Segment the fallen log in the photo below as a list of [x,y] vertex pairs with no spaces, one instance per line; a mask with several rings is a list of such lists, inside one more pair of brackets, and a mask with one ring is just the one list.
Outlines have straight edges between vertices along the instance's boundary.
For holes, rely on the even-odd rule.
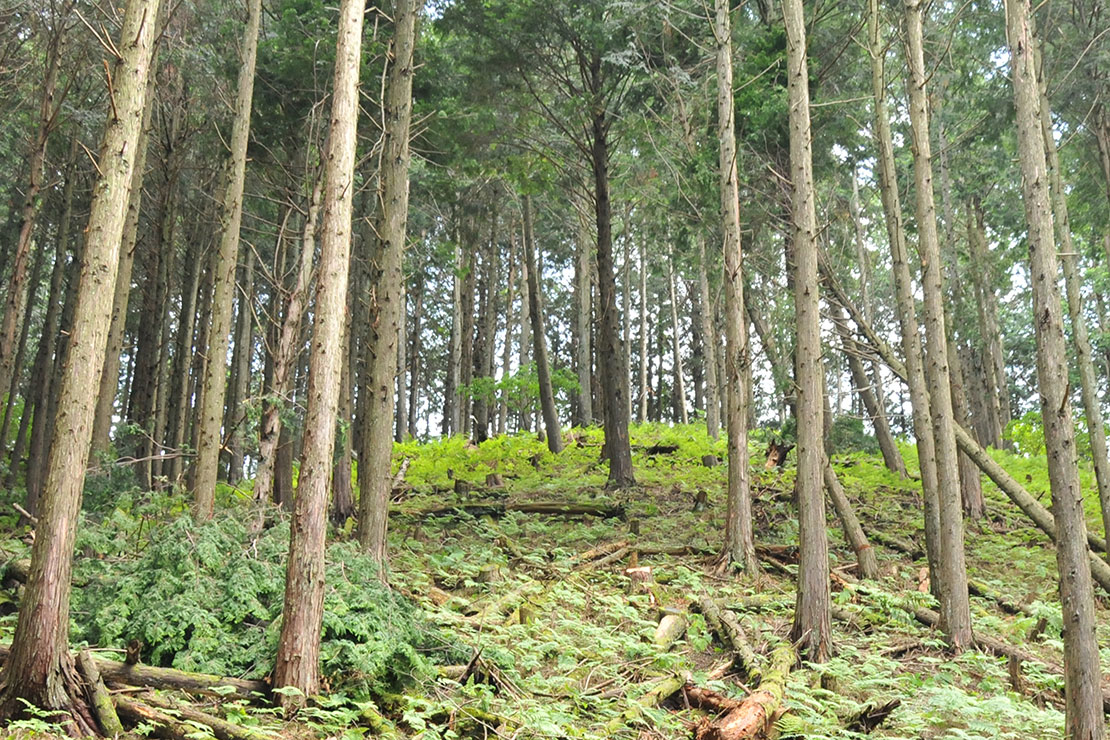
[[749,679],[754,682],[761,679],[761,662],[748,641],[739,622],[734,614],[726,610],[722,610],[719,605],[707,596],[702,595],[697,604],[708,625],[733,653],[733,662],[739,665]]
[[[786,680],[795,661],[795,654],[792,646],[784,643],[776,647],[772,653],[770,663],[763,675],[758,688],[742,701],[733,705],[721,716],[713,720],[703,720],[695,730],[695,740],[740,740],[763,737],[780,707],[785,694]],[[696,698],[687,693],[692,705]]]
[[665,650],[675,643],[685,632],[688,624],[686,616],[681,613],[665,613],[655,631],[652,642],[658,647]]
[[845,538],[856,554],[860,577],[869,580],[875,580],[879,574],[879,566],[877,558],[854,512],[845,492],[828,459],[826,458],[823,471],[824,484],[842,526]]
[[621,505],[589,504],[558,502],[531,502],[509,503],[494,501],[485,502],[462,503],[418,509],[397,510],[392,512],[422,518],[434,518],[468,514],[475,517],[488,516],[497,518],[509,512],[557,516],[592,516],[625,519],[625,507]]
[[219,740],[272,740],[272,736],[227,721],[180,702],[148,693],[142,696],[142,701],[155,707],[171,711],[177,716],[189,722],[201,724],[211,728],[213,735]]
[[197,730],[195,726],[188,725],[169,715],[132,698],[121,694],[114,697],[117,712],[122,717],[132,726],[147,725],[151,728],[150,734],[163,740],[189,740]]
[[[270,695],[270,687],[265,681],[233,678],[200,673],[193,673],[170,668],[134,665],[94,656],[96,667],[106,683],[157,689],[165,689],[220,696],[229,695],[255,699]],[[10,645],[0,645],[0,661],[6,661],[10,652]]]
[[108,737],[116,737],[123,734],[124,730],[109,693],[103,681],[92,655],[86,648],[78,653],[77,665],[86,682],[90,701],[90,705],[104,735]]

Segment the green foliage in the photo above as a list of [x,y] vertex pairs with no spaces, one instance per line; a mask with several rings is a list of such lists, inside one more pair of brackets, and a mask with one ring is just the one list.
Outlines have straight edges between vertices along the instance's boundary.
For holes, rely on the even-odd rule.
[[874,454],[879,452],[879,447],[877,439],[864,431],[863,419],[859,417],[846,415],[835,416],[833,421],[829,438],[833,451],[837,453],[860,452]]
[[[153,517],[155,504],[135,507],[133,514],[126,499],[122,503],[98,525],[87,521],[79,536],[75,581],[84,585],[73,593],[74,639],[106,646],[122,646],[134,638],[143,642],[145,663],[222,675],[265,676],[271,668],[279,631],[289,530],[285,522],[256,534],[249,533],[244,510],[197,525],[186,515],[163,521]],[[372,559],[359,553],[354,543],[342,542],[329,546],[321,663],[325,674],[359,696],[394,689],[425,672],[427,664],[418,651],[432,636],[408,603],[381,585]]]

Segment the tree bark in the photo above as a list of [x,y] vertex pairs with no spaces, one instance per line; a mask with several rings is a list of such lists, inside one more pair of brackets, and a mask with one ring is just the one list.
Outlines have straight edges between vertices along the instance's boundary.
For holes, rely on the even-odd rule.
[[[751,576],[758,570],[754,547],[748,458],[747,397],[748,368],[750,361],[747,326],[744,316],[744,292],[734,111],[730,3],[726,0],[716,0],[714,33],[717,49],[718,171],[723,234],[722,247],[724,269],[726,342],[725,347],[726,381],[723,391],[727,395],[728,487],[724,550],[724,561],[734,563]],[[706,314],[710,312],[707,286],[703,290]],[[714,336],[711,327],[705,341],[708,345]],[[704,249],[701,258],[704,272]]]
[[923,365],[923,355],[915,307],[914,292],[909,266],[898,186],[890,122],[886,107],[885,46],[880,30],[879,0],[870,0],[869,23],[869,47],[872,73],[874,129],[878,154],[880,190],[888,235],[902,345],[913,412],[913,426],[922,481],[925,538],[931,585],[935,593],[940,581],[940,527],[937,462],[929,395]]
[[1035,41],[1031,27],[1032,9],[1026,0],[1009,0],[1005,7],[1017,124],[1018,152],[1022,173],[1022,190],[1027,224],[1037,352],[1037,372],[1054,515],[1057,529],[1056,548],[1063,618],[1066,711],[1065,734],[1072,739],[1099,740],[1105,736],[1105,723],[1102,711],[1101,674],[1090,566],[1087,561],[1086,532],[1076,456],[1074,423],[1068,393],[1068,365],[1065,345],[1052,212],[1042,124],[1041,96],[1037,81]]
[[214,512],[217,471],[222,442],[221,428],[227,384],[227,359],[239,247],[246,165],[261,9],[261,0],[250,0],[243,40],[237,90],[236,111],[232,129],[221,220],[221,238],[215,261],[212,297],[202,394],[199,405],[198,432],[192,486],[194,501],[194,517],[199,521],[210,519]]
[[[708,267],[706,255],[704,234],[697,237],[699,253],[699,267],[698,280],[700,309],[699,314],[702,338],[703,356],[703,370],[705,385],[705,402],[707,433],[714,440],[718,440],[720,433],[720,403],[716,372],[718,348],[718,334],[713,318],[714,312],[710,299],[708,283]],[[728,64],[731,73],[731,53]],[[737,204],[737,217],[739,217]]]
[[575,408],[577,413],[572,425],[581,427],[589,426],[593,420],[592,387],[592,346],[591,342],[592,294],[591,265],[592,249],[592,238],[585,215],[578,213],[578,229],[575,244],[574,304],[575,310],[575,364],[578,382]]
[[[591,123],[591,165],[594,178],[595,210],[597,233],[597,264],[600,323],[598,362],[603,397],[604,421],[604,453],[609,462],[607,488],[623,488],[635,485],[629,437],[629,381],[619,329],[620,322],[614,270],[610,195],[609,190],[609,132],[612,121],[602,103],[594,106],[595,111]],[[590,60],[589,78],[600,82],[602,61],[596,53]]]
[[1037,65],[1040,75],[1039,88],[1040,120],[1051,190],[1051,202],[1065,283],[1072,342],[1074,346],[1082,399],[1100,501],[1104,536],[1110,538],[1110,461],[1097,379],[1088,329],[1083,312],[1081,283],[1077,256],[1073,246],[1067,202],[1057,149],[1052,130],[1051,113],[1042,63]]
[[971,644],[971,621],[964,547],[964,536],[957,449],[954,434],[954,421],[944,308],[945,300],[933,188],[932,160],[923,45],[924,0],[906,0],[905,5],[906,55],[909,69],[908,91],[915,179],[918,250],[922,265],[922,284],[926,346],[925,374],[928,387],[936,457],[940,529],[939,581],[936,585],[942,628],[950,645],[958,651]]
[[410,130],[412,111],[413,54],[416,41],[416,17],[421,12],[422,0],[395,0],[393,10],[394,30],[385,104],[386,129],[380,179],[381,221],[378,230],[380,238],[381,279],[374,293],[377,299],[368,383],[361,391],[370,393],[367,418],[358,420],[363,425],[362,448],[359,455],[359,483],[360,491],[358,533],[360,547],[382,565],[383,580],[387,555],[387,529],[389,496],[391,489],[391,421],[394,411],[393,384],[396,371],[396,346],[402,313],[400,287],[403,279],[402,263],[407,231],[410,147]]
[[672,251],[668,264],[668,283],[670,302],[672,337],[672,362],[675,379],[676,404],[679,411],[679,421],[684,425],[689,424],[686,389],[681,351],[681,345],[680,328],[678,320],[677,299],[674,272],[674,255]]
[[230,430],[229,457],[227,481],[234,485],[244,478],[245,439],[246,433],[244,420],[246,413],[244,406],[249,400],[253,347],[253,330],[254,254],[249,252],[245,257],[245,263],[239,292],[235,326],[235,343],[232,366],[231,396],[227,405],[225,427]]
[[[287,707],[300,706],[320,689],[319,655],[323,614],[326,518],[342,367],[344,363],[343,330],[346,310],[352,218],[363,11],[362,0],[343,0],[340,6],[330,124],[325,157],[323,223],[312,336],[302,459],[291,527],[281,631],[274,671],[273,686],[298,688],[302,694],[283,694],[280,702]],[[391,392],[393,376],[386,388]]]
[[1008,385],[1005,372],[1005,359],[998,316],[997,302],[992,277],[993,272],[986,239],[982,204],[978,197],[972,197],[968,217],[969,249],[972,261],[972,273],[977,300],[979,329],[984,345],[982,351],[986,356],[983,362],[987,377],[987,383],[990,396],[988,400],[992,431],[991,437],[982,441],[991,446],[1000,447],[1004,444],[1003,435],[1011,417]]
[[20,698],[46,710],[71,710],[77,689],[74,668],[68,649],[69,612],[73,550],[91,436],[91,425],[106,345],[122,232],[142,119],[147,77],[151,62],[159,0],[133,0],[127,4],[117,47],[120,53],[112,75],[115,95],[98,158],[99,177],[93,193],[80,281],[77,290],[69,350],[59,390],[57,426],[68,431],[54,440],[48,464],[28,579],[22,596],[12,651],[0,675],[0,717],[9,718],[21,712]]
[[524,264],[526,264],[529,311],[534,354],[540,391],[541,408],[548,447],[552,453],[557,454],[563,450],[561,428],[556,410],[548,357],[546,333],[539,283],[540,269],[536,252],[532,208],[530,194],[523,197],[523,234]]
[[805,19],[801,0],[783,0],[783,10],[787,40],[788,90],[790,110],[790,147],[792,194],[792,229],[789,237],[793,244],[794,260],[794,297],[797,332],[795,378],[797,389],[797,466],[796,492],[799,514],[799,534],[800,544],[797,601],[791,639],[799,643],[799,654],[816,663],[825,662],[831,650],[830,603],[828,552],[822,483],[825,458],[822,441],[823,389],[820,330],[816,216],[812,163]]

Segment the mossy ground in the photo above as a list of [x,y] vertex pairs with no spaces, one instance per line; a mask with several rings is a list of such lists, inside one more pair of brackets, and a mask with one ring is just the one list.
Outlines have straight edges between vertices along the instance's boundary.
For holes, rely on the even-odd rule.
[[[662,608],[682,610],[705,594],[733,605],[757,652],[784,640],[790,628],[794,598],[790,547],[798,540],[791,496],[793,469],[765,471],[753,441],[756,542],[770,546],[761,576],[715,575],[711,567],[723,533],[726,466],[703,467],[703,454],[725,455],[724,444],[707,441],[703,426],[671,427],[647,425],[631,430],[638,487],[607,492],[598,430],[573,431],[559,457],[532,436],[498,437],[476,447],[461,439],[395,447],[395,470],[407,459],[404,484],[396,492],[391,527],[391,584],[408,601],[385,611],[352,599],[369,580],[351,571],[366,566],[342,541],[329,550],[330,574],[343,574],[329,589],[330,603],[348,611],[328,617],[331,696],[288,723],[276,712],[229,701],[209,709],[285,737],[352,736],[398,732],[407,737],[688,738],[697,713],[677,706],[648,707],[637,700],[660,679],[678,674],[740,698],[746,690],[735,675],[706,679],[727,657],[699,614],[691,614],[684,638],[665,650],[651,642]],[[922,582],[924,564],[876,543],[883,579],[866,592],[853,586],[853,558],[829,509],[834,600],[852,619],[833,621],[835,656],[823,666],[806,665],[791,673],[779,737],[857,738],[848,721],[864,707],[898,699],[901,704],[870,738],[1061,738],[1060,679],[1026,664],[1016,691],[1004,659],[974,651],[952,656],[937,633],[919,625],[903,607],[932,603]],[[1032,614],[1008,615],[992,600],[972,598],[974,628],[1060,663],[1060,616],[1055,597],[1055,559],[1052,547],[994,487],[985,482],[988,517],[966,527],[969,573]],[[919,486],[886,472],[877,454],[839,454],[834,462],[865,527],[922,545]],[[131,543],[86,571],[106,579],[129,568],[151,547],[151,528],[172,527],[186,512],[181,500],[168,496],[155,516],[132,501],[86,517],[89,532]],[[489,500],[624,504],[627,518],[555,517],[509,512],[501,516],[422,517],[424,508]],[[269,573],[242,619],[242,629],[258,634],[259,650],[235,643],[253,662],[243,672],[264,676],[275,608],[281,612]],[[641,566],[651,566],[657,586],[652,590],[631,591],[627,558],[600,568],[579,568],[585,550],[625,540]],[[998,459],[1048,504],[1043,462],[998,452]],[[376,619],[403,620],[392,634],[406,645],[384,645],[358,652],[361,636]],[[126,642],[128,626],[107,619],[113,612],[75,610],[75,635],[89,635],[94,616],[117,626],[111,640]],[[256,557],[272,570],[280,549],[264,538],[261,553],[236,539],[237,557]],[[162,663],[205,667],[204,651],[180,649],[181,658],[160,653]],[[445,676],[441,665],[471,662],[475,667],[465,685]],[[455,478],[483,490],[489,473],[500,474],[504,487],[456,494]],[[1100,645],[1110,645],[1110,619],[1100,603]],[[247,498],[224,492],[232,512],[248,508]],[[709,508],[693,511],[696,492],[708,492]],[[0,640],[10,639],[12,616],[0,619]],[[1098,525],[1097,497],[1088,509],[1094,532]],[[1047,626],[1034,640],[1028,634],[1043,616]],[[912,472],[916,467],[912,447],[902,450]],[[42,733],[50,727],[31,724],[17,731]],[[650,453],[654,445],[674,446],[674,452]],[[650,554],[684,547],[688,555]],[[147,535],[136,532],[136,521],[147,521]],[[1103,671],[1110,669],[1110,650],[1104,650]],[[639,535],[629,533],[631,519],[638,521]],[[118,610],[121,599],[103,599]]]

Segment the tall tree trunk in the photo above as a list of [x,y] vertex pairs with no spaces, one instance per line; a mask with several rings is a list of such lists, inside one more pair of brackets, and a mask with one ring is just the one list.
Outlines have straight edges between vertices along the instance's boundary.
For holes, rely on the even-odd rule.
[[988,399],[992,431],[990,438],[982,440],[985,444],[1000,448],[1003,443],[1003,434],[1010,419],[1009,391],[1005,373],[1005,362],[997,308],[997,300],[993,285],[991,265],[986,239],[982,204],[978,197],[972,197],[968,215],[968,227],[969,251],[971,256],[973,281],[975,286],[979,328],[985,356],[983,362],[990,395]]
[[523,199],[523,236],[524,262],[527,266],[527,279],[529,311],[531,322],[534,355],[536,363],[540,394],[541,408],[548,447],[551,452],[557,454],[563,450],[561,430],[556,408],[549,366],[545,325],[540,298],[540,267],[535,248],[531,196],[525,195]]
[[460,388],[467,389],[456,398],[459,408],[459,423],[458,432],[468,437],[472,432],[472,390],[471,385],[474,378],[475,306],[477,254],[479,237],[478,218],[471,208],[464,216],[461,232],[463,239],[462,243],[464,259],[460,309],[461,315],[461,326],[460,373],[459,378]]
[[[200,234],[195,234],[187,240],[184,265],[185,275],[181,290],[180,308],[176,324],[169,396],[166,403],[168,409],[166,445],[176,456],[181,450],[186,438],[187,419],[190,399],[189,391],[191,362],[199,292],[204,250],[200,244]],[[183,468],[182,458],[175,456],[167,460],[163,472],[171,484],[177,482]]]
[[922,32],[924,9],[923,0],[907,0],[905,6],[906,53],[910,76],[907,82],[913,151],[919,255],[922,263],[922,284],[926,346],[926,371],[936,452],[940,529],[940,578],[937,587],[941,628],[951,646],[957,651],[971,645],[972,636],[964,545],[964,534],[959,475],[958,452],[956,448],[944,308],[945,298],[933,190],[932,160]]
[[[501,364],[501,377],[503,381],[508,379],[511,374],[512,341],[514,324],[513,319],[513,308],[515,296],[517,262],[514,249],[509,250],[509,262],[506,289],[505,320],[505,334]],[[508,408],[508,395],[506,390],[502,390],[499,397],[496,433],[501,436],[507,432]]]
[[797,601],[791,639],[800,643],[799,654],[812,662],[825,662],[831,649],[829,570],[823,486],[825,459],[822,441],[823,391],[817,263],[817,231],[812,163],[805,20],[801,0],[783,0],[783,11],[787,40],[787,50],[793,228],[789,238],[793,242],[794,266],[794,298],[797,330],[795,380],[797,388],[797,475],[795,487],[799,514],[799,563]]
[[[522,370],[532,364],[532,348],[531,315],[528,297],[528,287],[529,273],[532,268],[524,258],[523,243],[520,248],[521,260],[520,288],[521,298],[520,327],[519,354],[519,365]],[[532,400],[526,398],[523,402],[521,418],[521,431],[529,432],[533,430]]]
[[[357,516],[353,493],[352,480],[353,455],[352,430],[353,406],[352,402],[353,370],[357,364],[357,347],[351,334],[351,327],[354,305],[359,299],[348,289],[347,311],[344,318],[343,335],[343,350],[345,354],[342,364],[337,417],[340,435],[335,443],[339,448],[335,455],[331,486],[332,494],[331,520],[336,527],[342,527],[348,519]],[[406,392],[401,388],[400,393]]]
[[637,419],[641,423],[648,421],[648,410],[650,393],[648,351],[648,336],[650,332],[650,319],[647,307],[647,270],[646,245],[641,241],[639,252],[639,312],[640,316],[639,339],[639,407]]
[[139,220],[142,203],[147,156],[153,115],[156,69],[148,76],[146,100],[135,165],[121,247],[117,279],[114,291],[112,316],[109,330],[107,350],[101,377],[93,427],[92,449],[94,453],[106,452],[109,446],[114,404],[119,388],[120,355],[122,351],[132,285],[132,274],[138,240]]
[[[478,334],[475,349],[476,353],[475,366],[476,377],[484,379],[488,383],[492,383],[494,346],[496,333],[497,295],[496,285],[498,268],[498,241],[497,234],[498,216],[497,211],[490,209],[490,239],[482,259],[481,298],[478,319]],[[484,383],[479,386],[474,402],[474,439],[479,443],[488,439],[493,397]]]
[[395,391],[397,403],[394,440],[399,443],[403,442],[410,433],[408,426],[409,419],[407,389],[408,388],[407,377],[408,365],[406,357],[408,338],[407,292],[402,280],[400,301],[401,305],[400,317],[398,327],[396,387]]
[[[412,348],[408,355],[408,434],[416,437],[416,411],[420,406],[420,391],[421,387],[420,360],[423,349],[421,330],[424,313],[424,281],[416,281],[416,294],[413,300],[413,315]],[[509,293],[508,306],[505,311],[506,318],[505,335],[505,354],[508,354],[508,315],[513,310],[512,289]],[[497,416],[497,434],[505,434],[505,403],[502,397],[501,413]],[[512,285],[513,275],[509,274],[508,281]],[[504,364],[507,372],[508,360]]]
[[680,328],[678,319],[677,298],[674,271],[674,257],[673,252],[668,262],[668,281],[670,304],[672,335],[672,361],[675,378],[676,402],[679,412],[679,421],[685,425],[689,423],[683,361],[682,363]]
[[245,438],[247,433],[245,420],[246,416],[245,404],[249,402],[252,360],[254,343],[253,330],[254,254],[246,253],[244,260],[243,278],[240,287],[235,325],[235,343],[233,357],[231,396],[226,410],[225,427],[230,430],[228,482],[234,485],[244,478]]
[[1110,540],[1110,461],[1101,404],[1098,395],[1099,387],[1093,361],[1093,352],[1083,311],[1081,283],[1077,257],[1073,244],[1066,196],[1055,139],[1053,135],[1050,109],[1042,63],[1037,65],[1040,74],[1039,89],[1040,121],[1051,191],[1051,203],[1056,235],[1063,267],[1071,332],[1079,373],[1081,394],[1099,495],[1105,536]]
[[394,410],[393,382],[396,371],[398,326],[402,318],[401,292],[403,254],[407,232],[410,148],[409,142],[412,111],[413,54],[416,41],[416,17],[421,12],[422,0],[395,0],[393,9],[394,33],[384,108],[386,127],[380,179],[381,221],[379,225],[381,277],[374,294],[377,299],[368,382],[362,391],[370,393],[368,418],[358,420],[364,426],[359,461],[359,483],[360,491],[358,533],[360,547],[382,565],[383,579],[387,555],[387,527],[389,496],[391,488],[391,422]]
[[221,428],[227,384],[226,361],[230,334],[244,189],[247,148],[250,126],[261,7],[261,0],[249,0],[247,21],[244,30],[237,91],[236,110],[232,130],[221,221],[221,237],[216,257],[203,387],[198,421],[197,450],[192,486],[194,498],[194,516],[200,522],[213,516],[218,464],[222,442]]
[[340,7],[330,125],[325,162],[324,212],[310,360],[302,461],[291,526],[282,625],[274,671],[274,687],[296,687],[301,693],[282,695],[284,706],[300,706],[307,697],[319,692],[319,653],[323,613],[326,517],[342,368],[344,361],[343,332],[346,313],[358,107],[358,90],[364,3],[360,0],[343,0]]
[[[635,484],[629,436],[629,380],[621,341],[614,269],[608,163],[610,119],[603,106],[596,106],[591,133],[591,163],[594,177],[597,236],[597,264],[600,311],[599,370],[604,401],[604,454],[609,463],[608,488],[624,488]],[[598,55],[591,60],[591,77],[596,80],[600,78],[602,61]]]
[[[705,402],[707,433],[714,440],[718,440],[720,433],[720,414],[719,391],[716,379],[716,371],[718,348],[718,334],[713,318],[714,312],[710,299],[708,283],[708,267],[706,255],[704,235],[699,233],[697,238],[699,254],[699,267],[698,278],[701,334],[703,351],[703,371],[705,386]],[[728,65],[731,73],[731,53]],[[736,216],[739,220],[738,206]]]
[[323,196],[323,173],[315,177],[302,232],[300,257],[281,326],[277,333],[276,347],[272,348],[272,373],[269,397],[264,404],[262,417],[259,423],[259,461],[255,476],[254,497],[259,501],[273,499],[280,503],[283,499],[276,498],[274,492],[277,451],[282,439],[281,413],[288,403],[291,395],[298,352],[301,342],[301,326],[315,259],[315,235],[319,217],[320,203]]
[[1005,6],[1017,124],[1018,148],[1029,245],[1037,353],[1037,369],[1054,516],[1057,528],[1056,549],[1063,616],[1065,680],[1065,736],[1079,740],[1100,740],[1105,737],[1105,722],[1102,710],[1101,674],[1090,566],[1087,556],[1086,532],[1076,455],[1074,423],[1068,393],[1068,363],[1065,345],[1054,236],[1041,108],[1042,101],[1037,81],[1035,42],[1031,27],[1032,7],[1023,0],[1009,0]]
[[573,422],[574,426],[589,426],[593,420],[592,389],[592,348],[591,344],[592,290],[591,270],[592,236],[584,213],[578,212],[578,227],[575,245],[574,301],[575,363],[578,385],[575,404],[576,416]]
[[47,145],[51,134],[57,126],[66,89],[59,91],[57,85],[65,34],[63,30],[74,4],[74,0],[67,0],[59,6],[50,5],[53,12],[43,12],[51,16],[52,28],[45,28],[48,24],[46,18],[41,18],[45,35],[45,67],[36,129],[28,155],[29,177],[22,206],[20,227],[0,321],[0,394],[6,392],[18,370],[15,363],[16,335],[27,298],[28,285],[27,272],[37,217],[40,209],[39,195],[43,185]]
[[[449,344],[449,362],[444,394],[444,412],[442,433],[446,435],[459,434],[461,421],[459,388],[461,380],[462,346],[462,318],[461,314],[462,300],[463,247],[456,236],[455,243],[454,268],[452,272],[452,323]],[[520,364],[524,366],[523,356]]]
[[126,7],[117,47],[120,53],[112,75],[115,95],[97,162],[101,175],[94,189],[69,344],[69,356],[62,375],[58,397],[57,426],[67,431],[54,440],[48,463],[28,578],[23,592],[10,655],[0,675],[0,717],[9,718],[22,712],[20,698],[44,710],[71,710],[79,691],[68,643],[73,548],[91,439],[91,425],[106,345],[121,238],[142,117],[147,76],[150,66],[159,0],[132,0]]
[[928,388],[925,379],[921,341],[919,333],[900,202],[890,122],[886,107],[885,46],[880,30],[880,0],[869,0],[869,44],[874,102],[874,127],[879,165],[880,192],[888,235],[896,297],[896,302],[913,412],[913,426],[922,481],[925,539],[931,586],[934,593],[940,585],[940,526],[936,454]]
[[[33,479],[41,483],[41,476],[35,472],[42,465],[32,465],[32,461],[44,461],[48,422],[46,411],[54,377],[52,370],[63,298],[62,294],[74,207],[73,203],[76,177],[76,141],[75,137],[67,170],[63,194],[63,209],[58,230],[46,309],[36,355],[32,365],[30,403],[25,405],[21,426],[30,417],[31,434],[28,444],[28,463],[26,467],[27,509],[34,514],[32,503],[38,500],[38,486],[32,486]],[[16,465],[22,454],[20,443],[23,438],[23,430],[18,434],[10,459],[8,488],[12,485]]]
[[[716,42],[719,178],[723,233],[722,248],[724,269],[726,342],[725,349],[727,409],[726,422],[728,441],[728,489],[723,562],[733,563],[750,575],[758,570],[754,547],[749,476],[747,409],[746,386],[750,377],[748,371],[750,360],[747,326],[744,316],[744,291],[733,89],[732,38],[729,0],[716,0],[714,33]],[[706,345],[715,344],[716,335],[709,320],[707,324]],[[702,290],[706,316],[710,313],[707,283]],[[703,248],[701,255],[703,282],[705,257]]]

